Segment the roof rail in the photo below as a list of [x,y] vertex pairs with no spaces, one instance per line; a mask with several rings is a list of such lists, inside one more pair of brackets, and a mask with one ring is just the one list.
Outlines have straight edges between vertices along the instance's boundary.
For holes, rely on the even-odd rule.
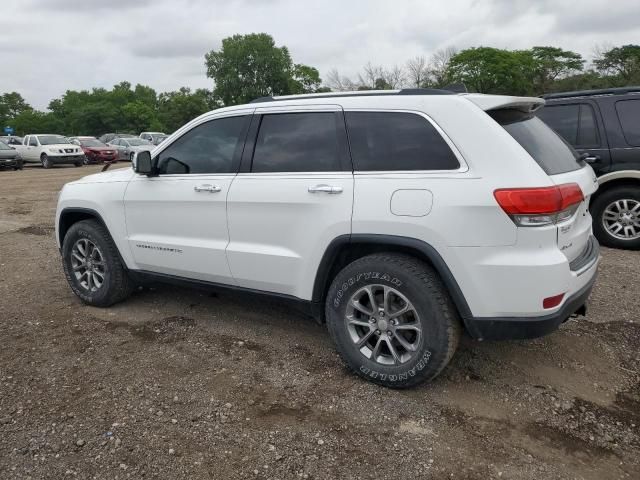
[[451,95],[455,92],[447,89],[417,88],[408,88],[410,89],[390,90],[369,90],[346,92],[333,92],[313,94],[308,94],[281,96],[267,96],[254,99],[249,103],[260,103],[301,99],[336,98],[350,97],[371,96],[413,95]]
[[621,95],[631,93],[640,93],[640,86],[630,86],[628,87],[622,87],[603,89],[598,89],[575,91],[563,92],[547,94],[543,95],[542,98],[547,99],[552,99],[565,98],[602,95]]

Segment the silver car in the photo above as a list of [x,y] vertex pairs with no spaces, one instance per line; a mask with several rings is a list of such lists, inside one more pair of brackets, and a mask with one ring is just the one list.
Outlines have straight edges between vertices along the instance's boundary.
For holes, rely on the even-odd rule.
[[15,170],[22,170],[23,166],[23,161],[20,155],[20,153],[10,146],[0,141],[0,169],[11,168]]
[[117,138],[106,144],[116,149],[117,153],[117,160],[127,160],[132,161],[135,153],[142,151],[151,151],[156,147],[152,143],[146,140],[138,138]]

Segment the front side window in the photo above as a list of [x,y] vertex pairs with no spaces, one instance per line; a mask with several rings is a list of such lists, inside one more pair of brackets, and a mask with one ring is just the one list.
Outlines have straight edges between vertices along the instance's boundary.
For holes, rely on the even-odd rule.
[[184,134],[158,155],[158,162],[157,166],[160,174],[201,174],[236,173],[234,162],[244,141],[243,133],[246,125],[246,116],[237,116],[213,120],[199,125]]
[[252,172],[318,172],[341,171],[338,135],[337,128],[338,122],[335,112],[310,112],[306,113],[267,114],[262,118],[255,146],[252,167]]
[[36,138],[37,137],[30,137],[29,140],[29,146],[33,146],[37,147],[38,145]]
[[628,144],[634,146],[640,146],[640,100],[634,100],[625,100],[616,102],[615,106],[622,128],[624,136]]
[[454,170],[460,167],[458,159],[435,127],[425,118],[417,114],[396,112],[346,112],[346,117],[349,139],[355,171],[401,171],[424,170]]

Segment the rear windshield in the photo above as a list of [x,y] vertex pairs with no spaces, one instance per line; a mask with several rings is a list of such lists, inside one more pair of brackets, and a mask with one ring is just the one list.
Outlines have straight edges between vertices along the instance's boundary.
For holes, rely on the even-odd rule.
[[542,121],[531,113],[526,113],[513,109],[500,109],[486,112],[504,128],[530,155],[548,175],[562,174],[582,168],[579,155],[564,139],[557,134]]

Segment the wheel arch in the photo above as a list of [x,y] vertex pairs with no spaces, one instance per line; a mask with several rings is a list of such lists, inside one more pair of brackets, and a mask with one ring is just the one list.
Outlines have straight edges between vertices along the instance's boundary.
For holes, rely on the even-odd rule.
[[[100,213],[93,209],[80,207],[67,207],[62,210],[60,214],[57,227],[58,227],[57,232],[59,244],[62,246],[66,234],[71,226],[83,220],[95,220],[101,224],[113,241],[113,238],[106,223],[100,214]],[[127,264],[122,256],[117,244],[114,240],[119,259],[124,268],[127,269]]]
[[322,320],[324,310],[323,306],[327,290],[329,286],[339,271],[354,260],[370,254],[385,252],[408,254],[421,260],[430,265],[439,275],[449,293],[466,329],[473,335],[473,327],[469,320],[473,317],[467,302],[455,278],[444,260],[433,246],[421,240],[408,237],[379,234],[353,234],[351,235],[343,235],[334,239],[326,249],[316,273],[312,296],[312,302],[315,306],[313,310],[315,318]]
[[636,170],[625,170],[608,173],[598,178],[599,188],[594,194],[592,200],[603,193],[613,188],[624,186],[631,186],[640,187],[640,171]]

